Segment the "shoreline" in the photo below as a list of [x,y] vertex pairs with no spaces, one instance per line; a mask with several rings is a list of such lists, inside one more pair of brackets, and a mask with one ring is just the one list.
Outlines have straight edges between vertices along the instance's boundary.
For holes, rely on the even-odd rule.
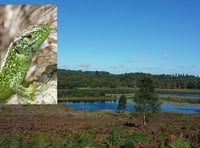
[[[63,94],[63,97],[58,97],[58,102],[61,103],[67,101],[110,101],[114,101],[118,100],[119,96],[124,95],[126,95],[127,98],[132,98],[134,97],[134,93],[139,89],[137,88],[79,88],[75,89],[71,89],[73,90],[67,89],[64,96]],[[193,94],[198,95],[200,94],[200,90],[180,89],[157,89],[155,90],[157,94],[172,94],[172,95],[164,96],[159,96],[159,100],[162,101],[169,101],[174,102],[183,103],[200,104],[200,99],[186,96],[172,96],[177,93],[180,94]],[[88,91],[96,95],[92,96],[88,96],[91,94],[85,94],[85,92],[87,93]],[[78,91],[82,92],[77,95],[76,92],[80,92]],[[68,95],[72,92],[73,92],[72,96]],[[100,94],[102,93],[105,95],[97,95]],[[61,93],[60,96],[62,96]]]

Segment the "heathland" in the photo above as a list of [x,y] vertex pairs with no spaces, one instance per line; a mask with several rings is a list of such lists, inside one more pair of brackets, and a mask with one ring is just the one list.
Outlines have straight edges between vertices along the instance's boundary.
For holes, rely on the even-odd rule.
[[169,148],[167,147],[177,148],[200,147],[200,115],[198,114],[191,115],[174,113],[153,113],[149,114],[148,124],[145,127],[142,122],[142,116],[138,113],[117,113],[109,111],[92,112],[84,111],[74,111],[65,105],[60,104],[58,105],[36,105],[38,106],[28,105],[24,106],[18,105],[0,106],[0,147],[14,147],[19,148],[23,147],[42,148],[62,148],[66,147],[73,148],[96,148],[100,147],[103,148],[123,147],[128,148],[136,147],[147,148]]

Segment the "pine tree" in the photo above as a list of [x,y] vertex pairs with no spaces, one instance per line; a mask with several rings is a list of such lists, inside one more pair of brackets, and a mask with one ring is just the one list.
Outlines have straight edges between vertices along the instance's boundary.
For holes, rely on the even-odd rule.
[[135,111],[144,113],[143,114],[143,122],[145,126],[147,123],[147,115],[146,113],[151,111],[152,112],[157,111],[159,109],[160,105],[160,103],[158,103],[158,97],[155,92],[154,87],[153,80],[149,77],[144,77],[141,81],[139,85],[139,89],[138,92],[136,92],[134,99],[135,103],[136,103],[135,107]]
[[126,108],[126,105],[127,99],[125,95],[121,95],[123,96],[120,96],[118,105],[118,109],[120,113]]

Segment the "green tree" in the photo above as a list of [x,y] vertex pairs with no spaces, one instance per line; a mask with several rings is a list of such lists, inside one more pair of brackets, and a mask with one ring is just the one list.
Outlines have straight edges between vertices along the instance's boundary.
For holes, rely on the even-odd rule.
[[146,112],[150,112],[158,111],[158,110],[160,107],[160,103],[158,103],[158,97],[155,92],[154,87],[153,80],[149,77],[145,77],[140,81],[138,93],[137,91],[134,98],[135,103],[136,103],[135,107],[135,111],[144,113],[143,114],[143,122],[145,126],[147,123],[147,117]]
[[197,88],[200,89],[200,79],[197,84]]
[[120,113],[125,109],[126,109],[126,107],[127,99],[125,95],[121,95],[123,96],[120,96],[118,104],[118,109]]

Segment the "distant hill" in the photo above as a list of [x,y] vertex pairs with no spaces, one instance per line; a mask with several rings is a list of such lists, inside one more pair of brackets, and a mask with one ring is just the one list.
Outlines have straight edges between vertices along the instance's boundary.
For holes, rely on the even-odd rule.
[[68,89],[84,87],[96,87],[101,88],[106,87],[110,88],[129,87],[134,88],[138,87],[139,83],[140,80],[145,76],[151,77],[153,79],[155,87],[158,88],[171,89],[175,88],[182,89],[200,89],[200,77],[184,74],[175,74],[171,75],[167,74],[155,75],[144,73],[134,73],[116,74],[112,74],[108,72],[102,71],[85,71],[77,70],[79,71],[70,70],[58,69],[58,89],[63,89],[67,88]]

